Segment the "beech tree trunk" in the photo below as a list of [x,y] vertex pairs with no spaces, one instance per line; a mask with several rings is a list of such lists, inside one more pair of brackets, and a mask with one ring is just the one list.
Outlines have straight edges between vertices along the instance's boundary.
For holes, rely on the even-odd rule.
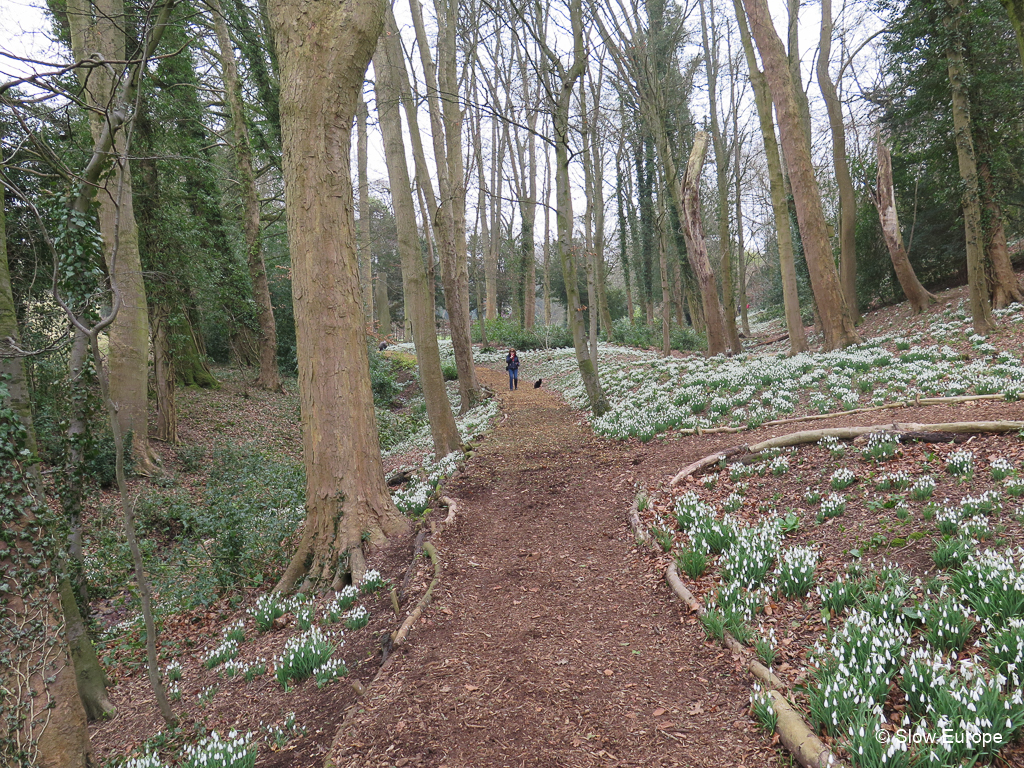
[[252,150],[247,121],[243,106],[241,84],[237,69],[233,46],[219,0],[207,0],[210,8],[219,47],[223,83],[229,109],[235,167],[243,208],[242,226],[246,252],[246,257],[260,329],[259,346],[259,372],[254,384],[257,388],[277,392],[283,392],[278,369],[276,327],[262,247],[261,210],[252,158]]
[[766,153],[770,192],[780,263],[786,324],[790,341],[790,356],[806,351],[808,347],[799,304],[792,236],[785,184],[772,113],[772,101],[764,74],[758,66],[751,37],[742,5],[742,0],[733,0],[759,120],[759,126]]
[[169,310],[165,307],[154,307],[152,325],[154,334],[153,345],[155,382],[157,402],[157,429],[156,438],[167,443],[178,444],[174,383],[174,369],[172,353],[168,332]]
[[349,160],[352,127],[367,67],[384,24],[386,4],[378,0],[347,0],[337,3],[311,3],[304,0],[269,0],[269,8],[281,69],[281,109],[286,211],[288,215],[304,458],[307,478],[306,519],[299,547],[275,589],[283,592],[315,585],[341,587],[347,570],[357,582],[366,570],[364,547],[377,548],[389,537],[407,533],[410,525],[394,506],[385,482],[373,405],[356,246],[353,192]]
[[[126,157],[124,131],[113,134],[113,169],[99,183],[99,190],[93,193],[98,199],[100,231],[104,241],[104,254],[107,270],[121,295],[121,307],[108,333],[112,396],[118,405],[117,417],[124,435],[131,431],[136,473],[144,475],[160,474],[159,458],[149,445],[147,420],[149,335],[147,303],[133,204],[130,166]],[[89,122],[94,142],[100,144],[104,135],[113,131],[106,112],[115,99],[116,75],[126,58],[126,17],[123,0],[69,0],[67,8],[73,50],[76,60],[88,59],[97,53],[112,66],[76,70],[89,107]]]
[[937,297],[927,291],[917,278],[905,249],[899,223],[895,201],[890,152],[879,134],[877,141],[877,177],[876,188],[871,194],[872,201],[877,209],[884,238],[889,251],[892,263],[903,291],[915,313],[922,313],[929,303],[937,301]]
[[1000,309],[1014,302],[1024,301],[1024,294],[1021,290],[1011,262],[1004,223],[1002,207],[999,202],[992,180],[991,170],[987,162],[981,161],[978,166],[980,189],[986,214],[984,218],[985,230],[985,254],[989,272],[988,279],[992,304],[995,309]]
[[728,343],[725,315],[722,305],[718,300],[717,287],[707,252],[700,207],[699,182],[707,151],[708,135],[706,131],[697,131],[685,174],[679,181],[679,191],[677,199],[683,207],[682,215],[688,256],[699,285],[702,300],[703,318],[706,328],[709,356],[727,353]]
[[953,120],[960,175],[965,188],[962,204],[965,224],[969,294],[973,326],[975,333],[986,335],[994,328],[986,282],[986,276],[979,182],[971,125],[970,108],[966,84],[966,71],[957,21],[961,12],[962,0],[947,0],[953,15],[947,20],[951,35],[951,41],[946,53],[948,75],[951,87]]
[[[703,44],[708,82],[708,93],[712,143],[715,153],[716,183],[718,198],[718,234],[721,280],[725,326],[728,343],[733,353],[739,353],[742,349],[736,324],[736,305],[732,267],[729,222],[728,182],[729,168],[729,158],[724,135],[718,115],[718,104],[717,86],[719,65],[717,34],[714,28],[714,6],[712,0],[699,0]],[[705,2],[710,6],[710,14],[705,7]]]
[[432,303],[427,294],[427,278],[423,262],[404,144],[399,106],[400,92],[395,75],[397,67],[403,67],[401,45],[397,27],[390,27],[393,17],[389,16],[374,57],[375,86],[378,114],[382,132],[401,260],[405,300],[415,342],[418,372],[432,434],[435,458],[440,458],[459,448],[461,442],[454,415],[447,397],[441,366]]
[[786,52],[771,20],[766,0],[743,0],[751,32],[764,64],[766,77],[778,114],[782,143],[791,181],[803,248],[822,325],[825,350],[832,350],[860,342],[852,315],[842,292],[829,239],[820,196],[809,149],[809,140],[798,102],[798,97]]
[[382,272],[376,275],[374,279],[375,303],[375,312],[378,324],[378,333],[385,336],[389,336],[392,331],[390,309],[390,302],[387,284],[387,274]]
[[833,145],[833,165],[839,194],[840,242],[840,280],[844,296],[854,321],[858,322],[860,317],[856,289],[856,196],[847,159],[845,129],[841,104],[835,84],[831,80],[829,71],[831,40],[833,31],[831,0],[822,0],[819,51],[817,62],[817,78],[826,106]]

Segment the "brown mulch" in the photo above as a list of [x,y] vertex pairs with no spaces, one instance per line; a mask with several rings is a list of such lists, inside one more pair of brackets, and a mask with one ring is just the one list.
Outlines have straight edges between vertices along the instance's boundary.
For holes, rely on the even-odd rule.
[[[343,726],[331,756],[339,766],[776,766],[778,759],[747,713],[749,686],[731,655],[706,642],[697,621],[684,613],[645,554],[637,552],[624,515],[634,495],[633,473],[651,449],[597,439],[581,424],[580,416],[545,389],[508,393],[505,374],[479,368],[484,383],[500,394],[503,410],[501,422],[446,492],[461,504],[459,523],[436,541],[444,564],[440,590],[405,650],[394,655]],[[687,446],[694,457],[704,451],[706,442]]]

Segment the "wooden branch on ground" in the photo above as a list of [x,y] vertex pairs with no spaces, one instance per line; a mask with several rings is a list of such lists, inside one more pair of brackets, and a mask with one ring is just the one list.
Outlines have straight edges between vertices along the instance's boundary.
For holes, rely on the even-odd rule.
[[458,505],[456,501],[446,496],[444,496],[439,500],[448,507],[448,514],[444,520],[440,523],[440,530],[445,530],[455,523],[458,512]]
[[[785,689],[785,683],[756,659],[748,659],[747,669],[755,678],[767,687],[773,708],[778,718],[776,728],[781,742],[804,768],[845,768],[846,763],[839,761],[812,731],[801,716],[791,705],[781,690]],[[666,570],[666,580],[675,594],[691,611],[699,616],[704,615],[704,608],[683,583],[673,562]],[[729,650],[743,658],[747,657],[747,650],[726,631],[724,635],[724,644]]]
[[423,596],[401,626],[392,636],[392,646],[397,649],[404,644],[413,626],[431,600],[433,590],[440,580],[441,562],[432,543],[428,542],[423,545],[423,551],[427,554],[434,566],[434,576]]
[[[748,650],[726,631],[724,635],[724,645],[732,652],[738,655],[746,661],[748,671],[757,679],[769,688],[778,689],[783,689],[787,687],[784,681],[767,668],[756,659],[748,658]],[[679,576],[674,563],[670,563],[666,570],[666,580],[670,587],[679,599],[694,613],[701,616],[705,613],[705,609],[682,582]]]
[[927,398],[916,398],[912,400],[899,401],[882,405],[829,413],[803,416],[764,422],[761,426],[774,426],[792,423],[821,420],[847,415],[899,408],[960,403],[978,401],[1004,400],[1005,396],[1001,394],[991,394],[989,395],[941,397]]
[[847,764],[838,760],[829,749],[810,729],[804,720],[793,708],[783,694],[776,690],[769,690],[768,694],[778,719],[776,727],[781,742],[804,768],[841,768]]
[[739,445],[711,455],[689,465],[679,472],[672,480],[670,485],[673,486],[677,485],[691,475],[723,459],[739,454],[749,452],[748,445]]
[[911,423],[895,423],[858,427],[830,428],[798,432],[774,438],[749,446],[751,452],[762,452],[770,448],[794,446],[817,441],[824,437],[832,436],[841,439],[851,439],[875,432],[881,432],[894,434],[924,432],[944,432],[956,434],[985,433],[999,433],[1024,430],[1024,421],[980,421],[978,422],[958,422],[931,424]]

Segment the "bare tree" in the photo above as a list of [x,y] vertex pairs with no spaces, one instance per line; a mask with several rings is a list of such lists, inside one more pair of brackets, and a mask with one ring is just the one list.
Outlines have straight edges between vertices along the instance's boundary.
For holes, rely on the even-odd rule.
[[770,192],[781,271],[785,316],[790,342],[790,354],[794,355],[807,350],[807,342],[800,311],[790,219],[779,147],[777,142],[772,114],[772,100],[764,73],[758,66],[751,37],[742,5],[742,0],[733,0],[759,120],[759,124],[766,155]]
[[824,347],[830,350],[860,342],[853,319],[841,289],[826,226],[819,188],[815,176],[810,154],[809,137],[800,105],[801,90],[794,81],[790,60],[771,20],[766,0],[743,0],[752,36],[760,53],[766,77],[778,115],[782,146],[789,172],[805,256],[824,336]]
[[847,158],[846,135],[841,102],[835,85],[829,72],[830,57],[833,28],[831,0],[822,0],[817,79],[826,105],[833,146],[833,164],[839,195],[840,243],[840,280],[844,296],[855,323],[859,318],[856,285],[856,196]]
[[888,248],[893,266],[903,291],[915,313],[923,312],[928,304],[937,300],[935,296],[926,290],[917,278],[905,249],[897,213],[892,173],[891,156],[880,132],[877,138],[877,177],[876,188],[868,191],[878,212],[884,239]]
[[446,392],[440,361],[432,303],[427,293],[426,272],[423,263],[403,138],[399,107],[400,93],[395,75],[398,68],[404,67],[398,29],[389,7],[384,30],[374,57],[375,82],[378,114],[384,139],[384,145],[402,265],[404,293],[412,322],[420,384],[423,391],[433,440],[435,457],[440,458],[457,449],[461,443],[458,430]]

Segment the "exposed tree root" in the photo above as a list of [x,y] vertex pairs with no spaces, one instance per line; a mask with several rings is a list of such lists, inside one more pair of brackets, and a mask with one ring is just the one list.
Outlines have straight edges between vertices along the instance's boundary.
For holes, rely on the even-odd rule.
[[[844,768],[846,764],[836,758],[826,745],[817,737],[797,711],[792,706],[781,691],[787,687],[784,681],[755,659],[749,659],[747,649],[725,631],[723,644],[732,652],[747,660],[747,669],[753,677],[767,687],[773,708],[778,718],[776,729],[781,742],[804,768]],[[666,570],[666,581],[679,599],[694,613],[700,616],[706,610],[682,582],[673,563]]]
[[709,466],[717,463],[721,460],[739,454],[748,452],[749,448],[745,445],[739,445],[708,456],[694,463],[689,465],[679,472],[672,480],[670,484],[674,486],[681,482],[687,477]]
[[434,576],[423,596],[398,630],[391,636],[393,648],[399,648],[404,644],[413,626],[431,600],[433,590],[440,581],[441,563],[433,544],[428,542],[423,545],[423,551],[427,554],[434,566]]
[[629,511],[629,519],[635,541],[639,544],[647,546],[651,546],[651,537],[639,520],[639,507],[642,498],[646,495],[639,491],[635,496]]
[[[784,689],[788,687],[784,681],[757,660],[749,657],[748,649],[737,641],[729,633],[725,631],[723,643],[727,649],[743,658],[747,663],[747,669],[755,678],[768,687],[775,689]],[[682,582],[679,576],[674,563],[670,563],[666,570],[665,578],[670,587],[676,595],[689,609],[698,616],[702,616],[706,610]]]

